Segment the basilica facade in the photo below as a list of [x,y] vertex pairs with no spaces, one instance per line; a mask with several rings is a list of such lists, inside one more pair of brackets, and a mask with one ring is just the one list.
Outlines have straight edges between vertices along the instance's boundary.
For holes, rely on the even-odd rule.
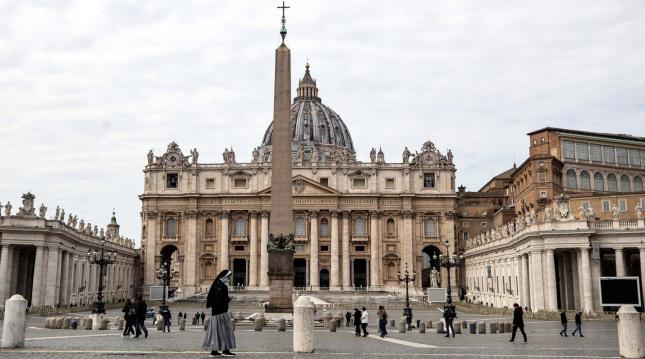
[[[456,192],[455,187],[455,167],[450,149],[443,155],[430,140],[414,152],[405,147],[397,161],[388,162],[381,150],[372,149],[365,162],[358,159],[349,129],[339,115],[322,102],[308,64],[291,107],[293,169],[292,173],[293,217],[296,251],[294,257],[294,287],[306,290],[384,290],[398,292],[402,287],[397,272],[416,272],[413,291],[420,293],[421,288],[445,282],[447,273],[443,270],[440,278],[430,278],[431,268],[438,266],[434,254],[454,253]],[[268,290],[268,244],[270,215],[272,124],[270,124],[259,146],[252,151],[252,158],[245,162],[237,162],[233,149],[224,151],[222,163],[203,163],[196,148],[185,154],[173,141],[159,157],[150,150],[144,172],[144,191],[140,196],[142,203],[142,258],[144,270],[144,291],[160,283],[154,272],[165,263],[178,274],[171,280],[171,290],[179,288],[185,297],[205,291],[220,270],[229,268],[233,273],[233,284],[238,287]]]

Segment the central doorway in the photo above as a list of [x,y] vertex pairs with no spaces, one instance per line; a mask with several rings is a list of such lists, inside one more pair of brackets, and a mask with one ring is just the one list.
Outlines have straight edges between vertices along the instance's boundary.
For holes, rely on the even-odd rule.
[[353,281],[354,287],[360,288],[360,287],[364,288],[367,287],[367,263],[366,259],[354,259],[353,272]]
[[294,258],[294,281],[293,286],[297,288],[301,288],[306,287],[307,283],[306,282],[306,260],[302,258]]
[[[436,247],[432,245],[427,245],[429,246],[424,247],[422,253],[422,287],[425,288],[436,286],[439,287],[441,286],[441,279],[440,272],[441,272],[439,255],[441,255],[441,251]],[[431,271],[435,268],[435,272]],[[433,278],[433,272],[435,278]],[[437,259],[433,258],[436,257]]]
[[246,286],[246,259],[240,258],[234,258],[233,261],[233,285],[236,287],[241,287]]
[[320,287],[325,289],[329,289],[329,270],[325,269],[322,269],[320,272],[320,277],[319,275],[320,281]]

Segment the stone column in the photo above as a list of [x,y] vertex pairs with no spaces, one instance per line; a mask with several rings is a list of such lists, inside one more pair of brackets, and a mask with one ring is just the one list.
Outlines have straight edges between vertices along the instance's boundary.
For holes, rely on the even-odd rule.
[[528,256],[526,253],[521,255],[521,259],[522,291],[522,297],[521,301],[523,306],[527,306],[532,307],[532,303],[530,302],[529,279]]
[[42,305],[42,300],[41,296],[42,290],[42,284],[43,262],[44,250],[42,246],[36,246],[36,253],[34,265],[34,269],[32,285],[32,307],[38,307]]
[[254,211],[250,213],[250,248],[249,275],[249,287],[256,287],[257,285],[257,228],[257,212]]
[[58,280],[59,276],[57,271],[59,264],[58,262],[60,249],[56,247],[49,247],[48,254],[48,263],[46,271],[46,280],[45,301],[42,305],[48,305],[52,306],[57,304],[56,301],[56,291],[55,289],[58,285]]
[[533,284],[534,292],[533,296],[535,300],[534,305],[534,310],[545,309],[544,297],[543,293],[544,293],[543,277],[542,270],[543,272],[542,263],[542,252],[540,249],[532,251],[531,256],[531,273],[531,283]]
[[191,295],[196,291],[197,281],[197,268],[199,261],[197,254],[197,250],[198,242],[197,238],[198,234],[197,226],[198,220],[198,211],[195,209],[191,209],[186,212],[187,222],[187,234],[185,252],[185,259],[184,268],[186,281],[183,289],[184,291],[184,295]]
[[8,285],[10,277],[9,272],[11,259],[10,252],[10,245],[6,244],[2,246],[0,261],[0,283],[3,283],[0,286],[0,301],[4,302],[10,294],[8,291],[10,290]]
[[546,252],[547,268],[546,268],[548,291],[548,305],[547,309],[552,310],[557,310],[557,297],[556,280],[556,276],[554,258],[554,249],[547,249]]
[[310,216],[310,257],[309,264],[310,268],[309,273],[309,283],[313,290],[318,290],[320,286],[319,275],[319,241],[318,234],[318,212],[314,210],[309,212]]
[[580,248],[581,260],[582,273],[583,291],[583,304],[582,308],[583,312],[589,313],[593,311],[592,287],[591,278],[591,268],[589,258],[589,252],[588,248]]
[[339,249],[338,226],[338,212],[332,210],[331,215],[332,218],[331,223],[331,242],[330,269],[330,290],[339,290]]
[[642,292],[645,293],[645,280],[644,282],[645,276],[645,248],[639,248],[640,262],[640,266],[641,272],[640,270],[641,276],[640,280],[641,282]]
[[[147,229],[145,252],[145,285],[148,286],[144,290],[149,292],[149,287],[156,284],[155,261],[155,257],[157,252],[156,248],[157,234],[156,236],[157,218],[157,213],[150,211],[146,213],[147,223],[146,231]],[[88,284],[94,283],[93,277],[88,282]],[[87,289],[90,289],[89,285]]]
[[350,218],[350,212],[346,211],[347,212],[343,212],[342,225],[342,252],[343,256],[342,269],[342,285],[345,290],[352,288],[353,286],[350,279],[350,254],[349,256],[350,248],[350,232],[349,228],[350,224],[349,220]]
[[625,275],[625,264],[623,254],[623,249],[621,248],[615,248],[615,255],[616,275],[618,277],[624,277]]
[[402,214],[403,220],[403,238],[402,238],[404,258],[402,265],[401,273],[405,272],[405,263],[408,262],[408,268],[409,272],[413,272],[415,269],[414,262],[413,243],[412,212],[410,211],[406,211]]
[[220,264],[220,271],[227,269],[229,269],[229,215],[228,211],[224,211],[221,215],[221,231],[220,254],[219,262]]
[[68,287],[68,283],[67,279],[68,275],[69,252],[65,251],[62,255],[61,272],[61,286],[59,296],[59,303],[63,306],[67,305],[67,299],[66,295]]
[[261,215],[261,223],[260,254],[260,287],[267,288],[269,284],[268,277],[268,254],[267,247],[268,243],[269,223],[268,216],[269,218],[269,213],[266,211],[262,211],[260,215]]
[[562,290],[561,290],[563,302],[562,308],[566,310],[573,309],[573,292],[572,279],[571,274],[572,270],[570,257],[568,251],[561,256],[562,259],[560,269],[562,286]]
[[378,233],[378,215],[376,211],[370,211],[370,280],[370,287],[381,287],[380,272],[380,243]]

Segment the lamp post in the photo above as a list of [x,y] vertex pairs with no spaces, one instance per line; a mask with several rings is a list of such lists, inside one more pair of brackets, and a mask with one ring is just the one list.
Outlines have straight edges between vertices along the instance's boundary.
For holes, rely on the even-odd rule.
[[411,310],[409,300],[409,283],[414,281],[416,278],[416,273],[414,272],[410,274],[408,270],[408,264],[406,261],[405,265],[405,269],[404,273],[397,272],[397,276],[398,280],[405,283],[406,297],[406,304],[403,315],[406,317],[411,315]]
[[103,282],[104,268],[111,264],[115,263],[117,255],[116,252],[105,252],[105,238],[101,236],[101,248],[100,253],[95,250],[88,250],[87,257],[88,263],[99,265],[99,280],[97,301],[93,302],[92,314],[105,314],[105,303],[102,301],[103,297]]
[[177,271],[172,271],[170,267],[170,262],[167,260],[165,260],[160,268],[156,271],[156,275],[157,279],[161,280],[163,284],[162,292],[162,299],[161,310],[166,310],[168,307],[166,301],[166,288],[170,286],[170,279],[179,272]]
[[[445,255],[441,254],[437,257],[436,253],[432,256],[435,261],[439,260],[439,266],[447,268],[447,303],[452,303],[451,294],[451,285],[450,270],[452,267],[456,267],[460,266],[464,258],[463,254],[456,255],[456,254],[449,255]],[[445,240],[446,249],[446,253],[450,252],[449,251],[449,241]]]

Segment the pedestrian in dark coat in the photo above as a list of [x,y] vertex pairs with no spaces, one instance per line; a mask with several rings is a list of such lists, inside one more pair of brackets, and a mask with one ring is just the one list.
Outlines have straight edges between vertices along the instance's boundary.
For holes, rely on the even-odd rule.
[[350,325],[351,320],[352,316],[351,312],[347,311],[345,315],[346,319],[346,326],[349,327]]
[[136,338],[143,332],[146,338],[148,337],[148,331],[145,325],[146,316],[147,312],[147,305],[142,296],[138,296],[136,304],[136,317],[137,315],[136,324]]
[[444,310],[443,315],[445,322],[446,329],[446,333],[445,337],[450,337],[451,332],[452,333],[452,337],[455,337],[455,333],[453,325],[453,321],[456,316],[455,310],[453,305],[449,304],[445,306]]
[[172,317],[169,308],[166,308],[160,312],[164,320],[164,325],[163,332],[166,332],[166,328],[168,331],[168,333],[170,333],[171,323],[171,319]]
[[577,312],[575,316],[575,323],[576,327],[572,335],[573,336],[575,337],[576,332],[578,332],[580,337],[584,337],[584,336],[581,331],[581,320],[582,312]]
[[383,338],[387,335],[387,332],[386,327],[387,323],[388,315],[384,308],[384,306],[380,305],[377,314],[379,327],[380,337]]
[[563,309],[560,313],[560,317],[562,326],[562,329],[559,335],[567,337],[567,326],[568,322],[565,311]]
[[358,308],[354,308],[354,312],[353,317],[355,329],[355,334],[356,336],[360,336],[361,334],[361,318],[362,314],[359,310]]
[[203,325],[204,323],[205,317],[205,313],[202,311],[200,315],[201,321]]
[[134,337],[135,334],[134,325],[136,318],[136,309],[130,299],[127,300],[122,310],[124,314],[124,318],[125,324],[124,332],[122,333],[122,337],[130,336]]
[[524,343],[527,343],[527,337],[524,329],[523,312],[522,308],[516,303],[513,304],[514,309],[513,320],[513,325],[512,336],[510,342],[514,343],[515,338],[518,327],[522,334],[524,339]]
[[199,323],[200,317],[200,315],[198,311],[195,315],[196,324],[201,324]]
[[232,274],[230,270],[224,270],[218,274],[211,286],[207,298],[206,306],[212,310],[212,315],[209,320],[210,320],[207,331],[205,333],[202,346],[203,350],[211,350],[211,356],[220,356],[219,350],[222,351],[221,355],[226,356],[235,356],[229,351],[236,346],[235,338],[233,330],[232,319],[229,312],[229,304],[230,300],[228,287],[230,278]]

